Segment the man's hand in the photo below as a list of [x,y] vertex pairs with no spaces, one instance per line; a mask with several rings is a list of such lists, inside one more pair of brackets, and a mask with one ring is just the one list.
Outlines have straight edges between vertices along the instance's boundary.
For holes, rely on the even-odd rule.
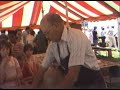
[[63,80],[63,81],[58,84],[55,88],[71,88],[77,79],[80,71],[80,65],[78,66],[73,66],[69,68],[69,72],[68,73]]
[[41,66],[39,66],[38,72],[35,73],[37,74],[35,74],[33,79],[32,88],[37,88],[42,84],[44,76],[44,72],[45,73],[47,69],[46,69]]

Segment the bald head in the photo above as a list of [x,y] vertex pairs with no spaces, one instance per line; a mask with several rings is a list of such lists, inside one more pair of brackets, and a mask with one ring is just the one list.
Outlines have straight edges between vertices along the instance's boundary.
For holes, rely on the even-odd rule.
[[[43,32],[44,33],[49,32],[49,35],[48,35],[51,40],[52,40],[59,37],[60,40],[62,33],[62,32],[64,28],[64,23],[62,19],[58,14],[53,13],[49,13],[45,15],[42,19],[40,25],[40,27]],[[57,37],[54,36],[57,35]]]
[[53,30],[55,25],[56,26],[59,28],[58,26],[59,24],[63,24],[63,20],[62,19],[58,14],[53,13],[49,13],[45,15],[42,19],[40,24],[40,28],[44,31],[48,31],[52,28]]

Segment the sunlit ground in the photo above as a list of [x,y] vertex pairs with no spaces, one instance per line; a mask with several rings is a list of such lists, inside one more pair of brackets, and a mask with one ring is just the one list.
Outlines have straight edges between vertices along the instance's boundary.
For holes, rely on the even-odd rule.
[[[115,58],[119,58],[120,56],[119,57],[120,53],[120,52],[116,51],[112,51],[112,57]],[[106,51],[100,51],[100,55],[104,56],[108,56],[108,52]]]
[[106,51],[98,51],[97,57],[100,58],[111,60],[119,60],[120,62],[120,52],[117,50],[112,50],[112,58],[108,58],[108,52]]

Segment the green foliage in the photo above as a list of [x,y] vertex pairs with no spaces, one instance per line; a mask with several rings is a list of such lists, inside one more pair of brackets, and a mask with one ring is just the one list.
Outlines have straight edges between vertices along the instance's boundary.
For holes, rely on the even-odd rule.
[[97,54],[97,58],[107,59],[116,61],[116,60],[120,61],[120,52],[114,50],[113,52],[112,50],[112,58],[109,58],[108,56],[108,52],[106,51],[98,51]]

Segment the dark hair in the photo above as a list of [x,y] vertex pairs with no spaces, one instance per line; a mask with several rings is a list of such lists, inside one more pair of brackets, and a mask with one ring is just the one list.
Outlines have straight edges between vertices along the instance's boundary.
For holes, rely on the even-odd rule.
[[5,33],[7,31],[4,29],[0,31],[2,32],[0,33]]
[[15,31],[13,30],[9,30],[8,32],[8,36],[10,34],[14,34],[15,36]]
[[16,42],[16,33],[13,29],[12,31],[8,31],[8,38],[10,42],[15,44]]
[[31,27],[28,26],[24,29],[27,30],[31,30]]
[[24,52],[25,54],[27,50],[32,50],[33,52],[33,46],[30,44],[26,44],[24,47]]
[[114,28],[114,26],[110,26],[113,28]]
[[97,29],[97,26],[94,26],[94,29]]
[[17,34],[17,32],[21,31],[22,33],[22,29],[18,28],[16,29],[15,30],[15,34]]
[[30,34],[34,36],[35,34],[35,32],[32,28],[30,31]]
[[12,46],[10,42],[4,40],[0,42],[0,51],[3,46],[7,48],[9,48],[10,51],[9,56],[11,55]]
[[104,30],[104,28],[101,29]]

